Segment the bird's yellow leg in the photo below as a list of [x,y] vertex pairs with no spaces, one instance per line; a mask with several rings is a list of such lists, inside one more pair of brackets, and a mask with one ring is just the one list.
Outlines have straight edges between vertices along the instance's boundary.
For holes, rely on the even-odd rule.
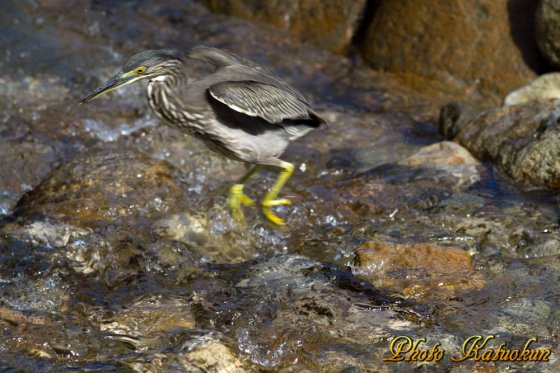
[[275,224],[280,226],[285,224],[283,220],[277,216],[272,212],[272,207],[277,206],[290,204],[292,202],[288,199],[276,199],[276,198],[283,187],[291,176],[294,170],[294,165],[290,163],[282,161],[280,165],[282,169],[278,177],[276,182],[269,191],[264,198],[262,202],[262,206],[263,212],[266,218]]
[[229,193],[228,202],[233,216],[236,221],[243,223],[244,221],[244,214],[240,206],[250,206],[254,205],[254,201],[243,192],[244,187],[246,182],[257,172],[260,167],[258,164],[251,169],[235,184],[231,187]]

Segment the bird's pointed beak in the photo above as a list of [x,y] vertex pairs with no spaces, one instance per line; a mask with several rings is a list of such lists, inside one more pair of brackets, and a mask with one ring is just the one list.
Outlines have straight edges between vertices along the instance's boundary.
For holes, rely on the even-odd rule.
[[121,87],[125,85],[130,84],[134,82],[140,78],[136,75],[131,73],[118,73],[93,91],[80,101],[79,104],[87,103],[93,100],[106,93]]

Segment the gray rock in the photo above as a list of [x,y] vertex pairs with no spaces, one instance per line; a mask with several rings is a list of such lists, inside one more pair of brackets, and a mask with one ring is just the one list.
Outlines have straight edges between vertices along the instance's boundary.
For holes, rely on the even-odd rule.
[[4,215],[8,215],[15,206],[18,200],[27,192],[39,184],[41,181],[51,170],[60,156],[60,151],[50,145],[37,141],[23,139],[19,140],[8,140],[4,142],[0,142],[0,155],[1,163],[10,167],[0,167],[0,216]]
[[540,76],[529,84],[513,91],[504,99],[504,106],[508,106],[522,103],[530,101],[541,101],[553,98],[560,98],[560,73],[551,73]]
[[450,139],[454,138],[464,125],[472,120],[484,110],[480,107],[469,102],[454,102],[446,105],[441,109],[439,119],[439,130],[446,138]]
[[[461,115],[452,110],[443,109],[440,119],[441,130],[449,138],[457,141],[468,149],[479,159],[488,159],[495,163],[498,169],[509,176],[516,182],[527,187],[546,187],[556,190],[560,189],[560,127],[557,122],[560,115],[560,100],[551,100],[546,102],[528,102],[523,104],[489,110],[469,120],[463,120]],[[445,118],[450,112],[453,116]],[[468,114],[465,118],[472,118]]]
[[540,0],[536,13],[536,36],[536,41],[541,52],[548,61],[557,67],[560,67],[560,3],[555,0]]
[[398,164],[402,165],[436,170],[449,175],[448,179],[452,179],[451,184],[458,187],[467,187],[479,181],[480,179],[480,170],[483,168],[479,161],[474,158],[468,151],[460,145],[449,141],[442,141],[422,148],[414,154],[397,162]]

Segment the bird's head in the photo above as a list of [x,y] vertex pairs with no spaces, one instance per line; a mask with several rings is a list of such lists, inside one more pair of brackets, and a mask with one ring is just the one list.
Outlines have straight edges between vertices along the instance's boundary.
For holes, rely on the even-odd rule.
[[166,50],[148,50],[137,54],[131,57],[121,69],[111,78],[93,91],[80,101],[80,104],[86,103],[95,99],[103,94],[121,87],[143,79],[153,79],[159,76],[170,74],[172,67],[175,67],[180,60],[173,52]]

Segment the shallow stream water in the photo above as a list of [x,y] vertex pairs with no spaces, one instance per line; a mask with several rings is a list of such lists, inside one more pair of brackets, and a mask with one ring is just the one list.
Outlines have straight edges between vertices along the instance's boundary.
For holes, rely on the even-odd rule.
[[[558,370],[560,247],[557,198],[549,192],[522,190],[488,164],[451,152],[449,144],[418,154],[441,140],[436,119],[444,101],[403,87],[392,76],[367,69],[357,56],[344,57],[292,39],[277,29],[211,13],[197,2],[89,1],[45,1],[3,1],[0,22],[0,240],[0,370],[7,372],[114,371],[406,371],[414,369],[459,371]],[[284,158],[296,165],[296,172],[283,192],[294,204],[276,209],[288,224],[282,229],[271,227],[256,208],[246,208],[247,227],[236,225],[225,206],[228,187],[245,172],[245,166],[212,153],[200,143],[158,123],[148,109],[143,85],[128,86],[87,105],[77,106],[79,99],[115,72],[128,57],[144,49],[171,48],[183,51],[200,44],[225,48],[267,66],[303,92],[329,124],[291,145]],[[495,348],[502,342],[520,349],[531,336],[539,339],[534,345],[553,351],[548,363],[452,361],[468,336],[495,336]],[[424,362],[386,363],[391,339],[400,335],[426,339],[428,348],[439,342],[447,355],[437,366]],[[274,169],[258,175],[245,191],[252,196],[262,196],[277,175]],[[188,68],[193,79],[207,72],[205,65],[191,64]]]

